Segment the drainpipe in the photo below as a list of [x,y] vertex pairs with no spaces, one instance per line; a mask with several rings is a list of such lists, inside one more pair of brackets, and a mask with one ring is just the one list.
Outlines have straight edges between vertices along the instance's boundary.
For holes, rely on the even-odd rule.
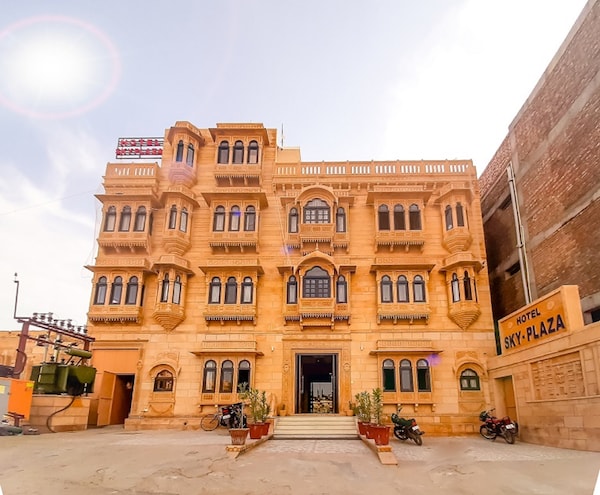
[[524,290],[525,300],[525,305],[530,304],[532,300],[529,273],[527,262],[525,238],[523,231],[523,227],[521,219],[514,171],[512,162],[510,162],[507,168],[508,182],[515,223],[515,227],[519,260],[521,271],[522,282]]

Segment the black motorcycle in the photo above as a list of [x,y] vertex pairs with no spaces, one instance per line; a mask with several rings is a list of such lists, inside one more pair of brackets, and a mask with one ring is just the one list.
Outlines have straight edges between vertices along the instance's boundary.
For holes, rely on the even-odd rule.
[[229,413],[230,415],[228,425],[229,428],[247,428],[247,415],[242,413],[242,405],[243,405],[240,401],[239,403],[235,403],[229,406]]
[[[425,432],[421,431],[415,419],[413,418],[409,419],[401,418],[395,412],[391,416],[392,421],[394,424],[394,428],[393,432],[395,437],[403,441],[410,439],[414,441],[418,446],[422,446],[422,436]],[[397,412],[401,412],[399,408]]]

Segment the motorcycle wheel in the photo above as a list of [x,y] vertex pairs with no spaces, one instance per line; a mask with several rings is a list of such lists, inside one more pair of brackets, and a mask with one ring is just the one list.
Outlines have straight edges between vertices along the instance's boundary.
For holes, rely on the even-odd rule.
[[395,437],[402,441],[403,441],[407,440],[407,436],[402,432],[400,430],[394,429],[394,431],[393,432]]
[[493,440],[496,438],[497,434],[493,431],[488,429],[486,425],[482,425],[480,428],[480,434],[485,438],[489,440]]
[[505,440],[508,444],[514,444],[515,442],[515,435],[512,431],[506,430],[503,432],[503,436]]
[[421,446],[423,442],[422,439],[421,435],[420,435],[412,433],[410,435],[412,440],[414,441],[417,446]]

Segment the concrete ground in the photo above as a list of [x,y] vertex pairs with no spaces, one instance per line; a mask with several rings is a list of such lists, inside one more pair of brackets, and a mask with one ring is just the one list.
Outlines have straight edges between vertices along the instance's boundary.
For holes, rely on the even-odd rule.
[[399,465],[383,466],[374,452],[360,440],[269,440],[234,459],[225,452],[230,441],[228,432],[222,428],[213,432],[196,431],[126,432],[119,426],[78,432],[0,437],[0,493],[6,495],[103,494],[159,495],[244,494],[283,495],[354,494],[383,495],[400,493],[425,495],[454,494],[498,495],[502,494],[593,495],[600,467],[600,453],[567,450],[522,443],[508,445],[501,438],[493,442],[477,436],[455,438],[425,437],[422,447],[392,439],[391,444]]

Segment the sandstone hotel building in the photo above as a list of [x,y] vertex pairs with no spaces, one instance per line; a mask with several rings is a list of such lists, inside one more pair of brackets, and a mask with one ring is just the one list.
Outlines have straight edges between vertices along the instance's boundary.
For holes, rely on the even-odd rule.
[[[107,164],[100,201],[102,210],[96,263],[88,267],[93,273],[88,332],[96,339],[92,361],[98,372],[91,403],[90,424],[125,424],[126,428],[198,428],[201,416],[214,411],[215,405],[237,402],[237,386],[244,382],[267,392],[275,415],[284,407],[287,414],[349,414],[354,394],[381,386],[387,415],[402,405],[404,414],[416,416],[429,433],[450,434],[479,431],[478,413],[490,405],[486,359],[496,354],[478,184],[475,169],[470,160],[302,162],[299,149],[278,147],[276,130],[255,123],[223,124],[201,129],[188,122],[176,122],[160,139],[121,141],[116,162]],[[147,158],[155,152],[160,162]]]

